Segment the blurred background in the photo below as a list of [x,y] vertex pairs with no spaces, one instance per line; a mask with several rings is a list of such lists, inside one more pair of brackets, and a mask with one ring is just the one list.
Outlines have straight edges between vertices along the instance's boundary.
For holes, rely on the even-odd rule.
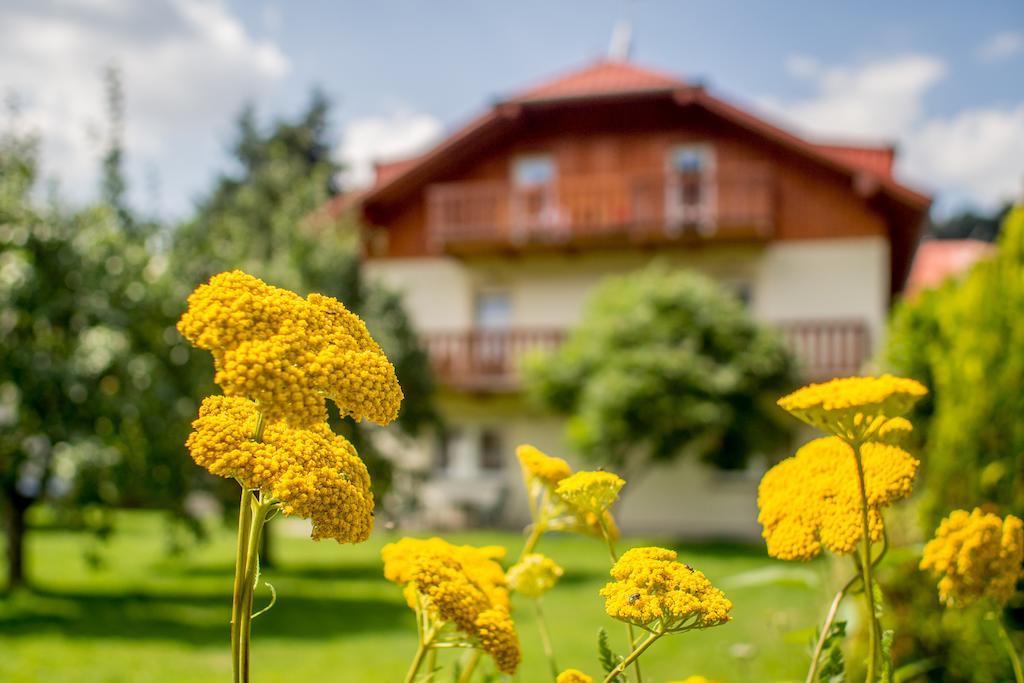
[[[1024,218],[1010,211],[1024,189],[1024,8],[1019,2],[781,3],[618,1],[507,4],[458,2],[297,3],[200,0],[0,0],[0,481],[5,557],[0,573],[0,681],[217,681],[228,676],[227,632],[236,487],[194,466],[183,445],[201,397],[216,392],[209,355],[191,348],[174,329],[189,292],[216,272],[238,267],[281,287],[332,294],[359,313],[395,363],[406,397],[399,421],[384,429],[332,418],[371,468],[377,501],[375,538],[359,547],[310,542],[303,522],[275,519],[265,540],[266,574],[281,598],[254,626],[258,680],[397,680],[416,645],[413,616],[380,571],[379,548],[402,535],[432,535],[519,549],[528,514],[514,448],[528,442],[579,467],[608,467],[629,481],[616,514],[627,544],[658,541],[705,571],[737,603],[732,625],[688,636],[688,647],[651,653],[655,681],[700,673],[727,681],[782,681],[803,677],[808,643],[841,568],[824,561],[792,566],[766,558],[757,521],[757,486],[763,472],[809,436],[773,406],[776,397],[802,383],[864,372],[892,371],[923,380],[932,392],[913,418],[922,467],[914,499],[891,520],[894,549],[884,565],[904,680],[1001,682],[1009,676],[993,637],[975,616],[941,611],[932,588],[915,573],[920,544],[950,509],[982,503],[1002,513],[1024,514]],[[592,662],[607,566],[600,543],[556,536],[542,547],[568,570],[547,609],[564,662]],[[523,682],[546,675],[530,614],[522,614]]]

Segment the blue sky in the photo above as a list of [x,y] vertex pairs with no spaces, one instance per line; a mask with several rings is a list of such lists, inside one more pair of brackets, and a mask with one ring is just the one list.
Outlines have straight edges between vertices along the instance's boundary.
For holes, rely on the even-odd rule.
[[415,152],[486,106],[493,98],[603,55],[615,24],[628,19],[634,30],[633,60],[705,82],[717,92],[810,136],[896,141],[902,150],[899,172],[904,179],[936,193],[940,212],[971,203],[988,207],[1024,188],[1024,2],[761,2],[637,0],[520,0],[516,2],[423,1],[311,2],[184,0],[0,0],[0,90],[17,92],[25,121],[46,135],[47,169],[61,180],[69,197],[85,198],[93,191],[103,107],[98,72],[110,60],[123,65],[127,90],[129,161],[135,203],[168,216],[187,214],[191,199],[227,161],[224,152],[236,113],[244,101],[253,101],[266,115],[298,111],[312,86],[319,85],[336,101],[335,126],[339,155],[352,165],[351,180],[365,180],[370,160]]

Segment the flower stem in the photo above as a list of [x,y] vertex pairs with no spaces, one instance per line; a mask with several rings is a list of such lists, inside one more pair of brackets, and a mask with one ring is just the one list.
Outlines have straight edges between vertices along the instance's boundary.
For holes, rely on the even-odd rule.
[[538,521],[532,525],[530,534],[527,539],[517,561],[522,561],[526,555],[531,554],[534,550],[545,530],[545,526],[542,522]]
[[465,667],[459,677],[458,683],[469,683],[472,677],[476,667],[481,657],[481,651],[478,649],[474,649]]
[[234,581],[231,626],[231,641],[234,683],[240,683],[241,679],[240,663],[239,659],[241,638],[240,637],[240,617],[242,609],[242,598],[245,575],[248,541],[252,518],[251,491],[243,486],[241,491]]
[[630,653],[627,657],[608,673],[603,683],[610,683],[630,665],[635,663],[643,652],[655,642],[664,633],[652,633]]
[[549,631],[546,622],[540,598],[533,600],[536,609],[538,629],[541,639],[544,652],[548,661],[554,678],[558,678],[559,669],[556,663],[553,647]]
[[997,630],[1000,640],[1010,659],[1013,669],[1016,683],[1024,683],[1024,674],[1019,656],[1007,631],[1001,615],[998,614],[994,617],[997,625]]
[[824,645],[838,611],[839,606],[847,592],[860,577],[859,575],[855,575],[836,593],[830,607],[817,642],[812,655],[811,665],[806,678],[806,683],[814,683],[816,678],[822,652]]
[[876,663],[878,658],[879,639],[874,590],[874,585],[872,577],[871,536],[868,503],[863,465],[861,457],[859,441],[852,441],[851,445],[855,459],[861,503],[862,523],[862,535],[861,564],[869,630],[869,647],[867,661],[866,683],[874,683]]
[[253,597],[259,574],[259,552],[260,542],[267,515],[274,506],[275,502],[263,502],[254,495],[250,494],[251,499],[250,504],[252,516],[250,530],[247,541],[245,570],[242,587],[238,631],[239,642],[238,649],[238,665],[240,672],[240,683],[249,683],[251,627]]
[[[613,565],[618,562],[618,556],[613,539],[608,528],[603,515],[598,515],[598,524],[605,542]],[[626,623],[628,642],[631,651],[636,645],[636,638],[632,624]],[[638,659],[634,665],[634,670],[637,683],[642,683],[642,675]]]
[[436,634],[436,630],[432,628],[425,633],[418,644],[417,649],[412,662],[403,683],[413,683],[428,651],[431,647],[434,638]]

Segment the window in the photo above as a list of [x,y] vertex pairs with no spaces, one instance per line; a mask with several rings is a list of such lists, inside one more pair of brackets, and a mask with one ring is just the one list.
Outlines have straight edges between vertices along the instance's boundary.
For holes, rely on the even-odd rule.
[[502,442],[500,433],[492,429],[483,429],[480,435],[479,464],[480,470],[486,472],[493,472],[503,469],[503,464]]
[[513,163],[513,180],[516,188],[535,188],[553,183],[555,170],[553,157],[549,154],[531,154],[518,157]]
[[511,321],[511,302],[508,292],[500,290],[479,291],[476,296],[474,316],[474,323],[477,328],[488,329],[500,329],[507,328]]
[[442,429],[438,431],[437,438],[435,462],[437,470],[444,472],[450,470],[453,461],[452,454],[453,446],[458,438],[458,432],[453,430],[448,430]]
[[694,225],[703,230],[713,227],[713,209],[715,202],[714,167],[714,151],[708,144],[688,144],[675,147],[670,151],[668,162],[669,181],[667,190],[666,209],[670,229],[679,229],[688,225]]
[[517,157],[513,162],[512,171],[513,196],[512,207],[514,228],[518,237],[527,238],[533,231],[546,232],[557,223],[557,212],[554,194],[555,167],[554,158],[549,154],[530,154]]

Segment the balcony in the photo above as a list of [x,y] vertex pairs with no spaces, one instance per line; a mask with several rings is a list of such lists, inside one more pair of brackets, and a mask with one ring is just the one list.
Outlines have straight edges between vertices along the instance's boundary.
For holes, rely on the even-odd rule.
[[[529,352],[554,350],[563,342],[566,332],[558,329],[510,329],[430,333],[421,336],[435,375],[442,385],[455,390],[486,393],[514,392],[521,388],[521,360]],[[865,322],[854,320],[806,320],[775,323],[800,364],[802,380],[817,381],[856,374],[870,353],[870,336]]]
[[550,184],[520,188],[503,181],[476,181],[433,184],[426,189],[428,239],[441,251],[457,255],[485,252],[517,251],[603,245],[610,246],[721,241],[759,241],[771,237],[775,227],[776,205],[773,177],[767,164],[746,164],[712,175],[690,178],[668,173],[585,175],[562,176]]

